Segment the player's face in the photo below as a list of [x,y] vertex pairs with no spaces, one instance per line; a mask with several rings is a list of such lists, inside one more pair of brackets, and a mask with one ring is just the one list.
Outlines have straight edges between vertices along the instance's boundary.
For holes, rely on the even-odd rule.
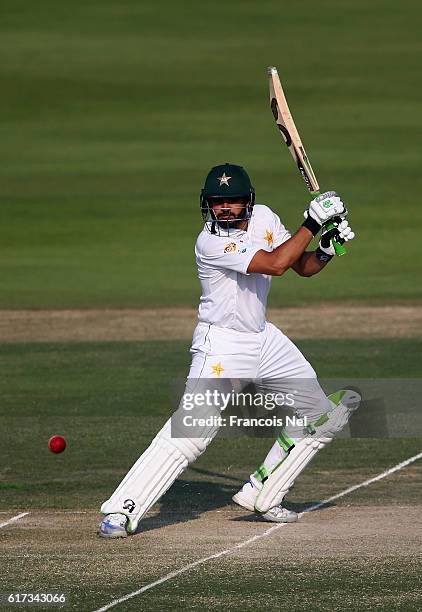
[[212,208],[217,219],[222,219],[239,218],[241,215],[245,206],[245,204],[241,201],[224,201],[212,204]]
[[[248,223],[242,219],[244,215],[247,202],[245,199],[238,199],[236,200],[228,199],[212,203],[212,209],[217,221],[226,222],[234,222],[234,226],[240,227]],[[235,220],[241,220],[236,223]]]

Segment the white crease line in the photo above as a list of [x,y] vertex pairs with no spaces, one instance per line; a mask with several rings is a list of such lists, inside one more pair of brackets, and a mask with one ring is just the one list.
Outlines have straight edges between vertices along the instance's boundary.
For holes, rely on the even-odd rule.
[[7,521],[0,523],[0,528],[6,527],[7,526],[13,523],[30,514],[29,512],[24,512],[22,513],[17,515],[13,517]]
[[337,499],[347,495],[352,492],[358,489],[368,486],[373,483],[379,481],[395,472],[400,470],[414,462],[422,458],[422,452],[396,465],[382,473],[359,484],[353,486],[331,497],[308,508],[303,512],[299,515],[302,516],[305,512],[309,512],[317,509]]
[[[97,612],[104,612],[159,585],[172,579],[196,567],[209,561],[229,555],[246,546],[269,535],[278,529],[286,525],[286,523],[278,523],[263,532],[220,552],[198,560],[170,573],[155,581],[133,592],[114,600],[108,604],[94,611]],[[416,455],[392,467],[378,475],[363,482],[348,488],[333,496],[308,508],[303,512],[298,515],[302,517],[305,513],[313,511],[335,500],[345,496],[356,490],[367,486],[382,479],[422,458],[422,451]]]

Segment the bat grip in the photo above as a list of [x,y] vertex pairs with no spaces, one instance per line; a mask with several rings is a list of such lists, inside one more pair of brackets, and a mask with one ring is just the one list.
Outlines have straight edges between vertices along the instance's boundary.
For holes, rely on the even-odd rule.
[[[336,256],[341,256],[347,253],[347,251],[345,247],[338,241],[334,239],[332,241]],[[327,230],[335,229],[335,227],[333,223],[329,223],[325,225],[325,226]],[[319,196],[320,192],[318,191],[311,195],[313,195],[313,199]]]

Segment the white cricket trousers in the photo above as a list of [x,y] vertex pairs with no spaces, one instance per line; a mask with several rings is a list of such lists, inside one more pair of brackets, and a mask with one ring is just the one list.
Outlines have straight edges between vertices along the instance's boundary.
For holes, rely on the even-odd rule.
[[[224,378],[265,381],[265,390],[276,391],[280,389],[278,381],[283,380],[283,389],[287,380],[296,379],[300,396],[296,413],[301,417],[306,416],[312,422],[333,408],[317,381],[315,371],[296,346],[274,325],[267,322],[263,331],[256,333],[245,333],[200,322],[195,329],[191,349],[192,361],[185,389],[190,392],[201,389],[201,382],[208,388],[213,387],[214,379],[216,387]],[[164,494],[174,481],[206,448],[219,430],[215,426],[204,427],[199,438],[175,437],[170,418],[127,474],[109,499],[102,504],[101,512],[105,514],[116,512],[124,513],[129,518],[129,532],[135,531],[139,521],[154,503]],[[296,426],[285,427],[283,436],[274,443],[262,465],[270,473],[272,468],[280,462],[286,454],[285,441],[305,434],[304,429]],[[259,471],[251,475],[251,480],[259,487]],[[181,406],[175,414],[182,410]]]

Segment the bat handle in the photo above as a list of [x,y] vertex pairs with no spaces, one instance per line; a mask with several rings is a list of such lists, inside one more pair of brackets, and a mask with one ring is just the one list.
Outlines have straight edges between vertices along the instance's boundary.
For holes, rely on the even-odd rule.
[[[345,247],[338,241],[334,239],[333,240],[333,245],[336,255],[337,256],[341,256],[347,253],[347,251]],[[329,223],[325,225],[326,229],[329,230],[334,229],[335,227],[333,223]],[[318,191],[311,195],[313,195],[313,199],[319,195],[320,195],[320,191]]]

